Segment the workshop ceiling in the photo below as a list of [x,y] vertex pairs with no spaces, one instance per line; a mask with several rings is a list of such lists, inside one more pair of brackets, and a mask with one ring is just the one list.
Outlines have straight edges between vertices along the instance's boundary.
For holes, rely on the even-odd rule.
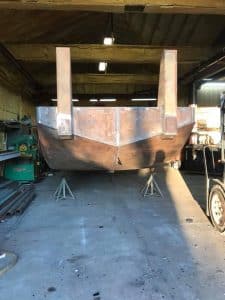
[[[110,30],[110,13],[105,13],[66,11],[42,11],[0,10],[0,40],[5,43],[76,43],[86,43],[90,44],[95,43],[102,43],[104,37]],[[147,14],[135,13],[127,14],[113,14],[113,29],[117,44],[158,45],[185,46],[183,45],[196,46],[223,45],[225,41],[224,31],[225,27],[225,16],[178,14]]]
[[[221,15],[164,14],[120,13],[116,14],[80,11],[26,10],[14,10],[0,9],[0,40],[14,56],[40,85],[45,89],[49,88],[53,89],[55,85],[55,57],[51,54],[57,44],[65,45],[70,44],[85,44],[88,48],[88,44],[95,44],[102,45],[104,37],[111,34],[112,28],[116,45],[122,45],[149,46],[160,51],[164,48],[178,48],[178,55],[179,61],[178,74],[179,79],[221,51],[225,44],[225,17]],[[124,61],[114,57],[109,56],[109,66],[107,70],[107,75],[114,74],[149,75],[149,84],[140,78],[139,82],[130,76],[130,83],[124,80],[124,86],[140,85],[140,89],[156,84],[157,78],[152,75],[157,76],[159,67],[158,53],[153,52],[155,59],[144,62],[144,58],[137,62],[123,56]],[[98,74],[98,61],[87,56],[87,59],[76,57],[76,48],[72,59],[73,63],[72,68],[74,74]],[[88,93],[88,89],[83,88],[85,84],[90,85],[89,77],[77,79],[82,86],[81,93]],[[100,86],[100,79],[95,80],[91,83],[96,86],[96,92]],[[102,84],[110,85],[110,79],[103,79]],[[119,76],[112,84],[118,85]],[[105,53],[101,48],[96,50],[100,53]],[[125,89],[124,94],[133,89]],[[75,88],[79,93],[79,86]],[[74,76],[74,85],[77,80]],[[92,86],[91,93],[95,92]],[[105,89],[110,92],[110,87]]]

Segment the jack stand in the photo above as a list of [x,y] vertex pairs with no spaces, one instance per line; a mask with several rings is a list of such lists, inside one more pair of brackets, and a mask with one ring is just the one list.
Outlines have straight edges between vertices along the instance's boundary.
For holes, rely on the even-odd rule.
[[75,197],[72,192],[65,178],[63,177],[57,189],[56,190],[55,194],[54,192],[54,197],[56,201],[61,200],[63,200],[67,198],[69,196],[66,196],[66,190],[68,193],[70,198],[75,199]]
[[143,189],[142,190],[143,197],[145,197],[149,195],[151,196],[155,196],[162,197],[163,199],[163,194],[158,185],[155,179],[154,178],[154,173],[151,173]]

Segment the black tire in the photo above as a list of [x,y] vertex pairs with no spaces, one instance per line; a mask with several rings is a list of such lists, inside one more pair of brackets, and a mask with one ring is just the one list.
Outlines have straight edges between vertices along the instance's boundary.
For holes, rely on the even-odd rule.
[[209,211],[211,220],[215,228],[221,233],[225,231],[225,194],[223,188],[218,184],[213,186],[210,192],[209,199]]

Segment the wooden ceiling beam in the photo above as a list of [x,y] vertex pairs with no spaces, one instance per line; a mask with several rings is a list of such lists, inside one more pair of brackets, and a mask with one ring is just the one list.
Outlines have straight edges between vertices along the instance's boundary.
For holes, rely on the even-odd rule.
[[[109,95],[110,97],[113,95],[117,95],[132,94],[147,91],[155,90],[155,85],[147,84],[137,84],[139,85],[131,84],[121,84],[117,83],[117,84],[113,83],[115,84],[79,84],[73,85],[72,90],[74,97],[79,94],[80,95],[92,95],[92,97],[96,97],[94,96],[99,94],[103,95]],[[53,86],[47,86],[41,90],[42,93],[51,95],[52,97],[56,97],[56,88]]]
[[125,11],[132,12],[161,13],[171,13],[194,14],[212,14],[225,15],[225,2],[222,0],[153,0],[139,0],[138,2],[135,0],[91,0],[87,1],[81,0],[37,0],[33,1],[27,0],[19,0],[15,1],[9,0],[0,0],[0,9],[4,8],[11,9],[19,9],[23,10],[30,9],[39,10],[43,9],[54,10],[81,10],[88,11],[111,12],[116,12],[120,13]]
[[[135,84],[133,85],[147,84],[151,85],[154,84],[158,84],[158,75],[150,74],[97,74],[86,73],[82,74],[73,74],[72,77],[72,84],[74,85],[85,84],[92,84],[101,85],[105,84],[109,85],[118,84],[124,85],[122,84]],[[48,86],[55,85],[56,83],[56,75],[54,74],[43,74],[39,73],[41,74],[36,75],[35,79],[43,85]]]
[[8,50],[4,45],[0,43],[0,80],[1,84],[7,88],[8,89],[18,93],[24,93],[30,95],[34,95],[40,87],[35,81],[31,75],[15,58]]
[[213,57],[196,68],[192,70],[183,76],[180,81],[184,84],[192,83],[195,81],[201,80],[205,78],[209,78],[214,76],[219,73],[225,70],[225,53],[223,52]]
[[[106,46],[102,44],[72,44],[67,46],[71,48],[71,59],[75,62],[93,62],[106,61],[112,63],[131,63],[135,64],[148,63],[159,63],[163,48],[170,49],[173,47],[159,46],[119,45]],[[29,62],[56,62],[56,47],[64,45],[48,44],[6,44],[7,48],[17,60]],[[201,61],[206,60],[217,52],[217,48],[206,47],[202,48],[198,47],[177,47],[178,53],[178,63],[198,63]]]

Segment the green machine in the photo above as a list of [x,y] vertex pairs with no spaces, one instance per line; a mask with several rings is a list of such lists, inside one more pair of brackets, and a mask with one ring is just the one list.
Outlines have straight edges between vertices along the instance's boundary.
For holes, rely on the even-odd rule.
[[38,146],[37,137],[33,134],[17,134],[18,135],[13,134],[13,136],[9,136],[7,142],[7,148],[10,150],[20,151],[20,157],[12,160],[5,161],[4,176],[5,178],[11,180],[28,182],[26,181],[35,181],[40,175],[41,168],[40,157]]

